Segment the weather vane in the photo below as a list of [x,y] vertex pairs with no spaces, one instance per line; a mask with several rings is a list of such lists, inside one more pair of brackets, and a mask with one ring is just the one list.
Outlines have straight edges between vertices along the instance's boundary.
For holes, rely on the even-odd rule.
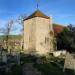
[[37,10],[39,6],[39,0],[37,0]]

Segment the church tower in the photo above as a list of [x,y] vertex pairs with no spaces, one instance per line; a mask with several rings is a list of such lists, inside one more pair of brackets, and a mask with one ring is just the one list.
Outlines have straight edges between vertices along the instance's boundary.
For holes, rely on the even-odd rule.
[[52,43],[53,37],[53,33],[52,22],[52,18],[48,16],[47,16],[40,11],[38,10],[37,10],[25,19],[24,20],[24,47],[25,53],[31,54],[35,54],[33,53],[42,55],[53,52],[53,41]]

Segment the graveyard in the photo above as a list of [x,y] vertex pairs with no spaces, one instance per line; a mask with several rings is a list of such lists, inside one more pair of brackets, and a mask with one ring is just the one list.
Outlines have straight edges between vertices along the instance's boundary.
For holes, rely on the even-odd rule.
[[75,75],[75,3],[74,5],[75,1],[73,0],[51,0],[12,0],[10,1],[0,0],[0,75]]
[[[75,61],[69,53],[66,57],[65,55],[65,58],[60,55],[61,56],[56,57],[51,54],[48,54],[50,55],[46,57],[46,56],[31,55],[25,54],[23,52],[21,53],[12,54],[14,53],[10,54],[12,55],[9,54],[8,53],[6,58],[7,60],[0,62],[0,75],[51,75],[49,74],[54,75],[61,75],[59,74],[64,75],[74,75],[75,73],[74,69],[75,67],[73,69],[74,64],[75,64],[75,62],[74,63],[73,65],[73,61]],[[71,64],[68,63],[70,62]],[[69,61],[70,59],[71,61]],[[71,70],[70,68],[71,66]],[[5,60],[5,57],[4,58]]]
[[[75,56],[74,52],[75,48],[74,46],[75,42],[72,41],[75,40],[74,32],[75,28],[70,26],[64,27],[58,24],[59,25],[51,23],[52,18],[47,16],[40,11],[38,10],[37,9],[34,13],[23,20],[24,24],[24,34],[23,34],[19,36],[15,35],[15,38],[12,39],[13,35],[10,35],[9,32],[2,38],[1,37],[0,46],[0,75],[74,75],[75,73]],[[11,21],[10,21],[8,25],[11,25]],[[59,29],[59,32],[55,30],[55,29]],[[69,42],[69,39],[73,39],[73,40]],[[64,38],[63,36],[64,34]],[[71,45],[72,43],[72,47]],[[59,38],[60,37],[62,38]],[[67,42],[69,43],[66,43]]]

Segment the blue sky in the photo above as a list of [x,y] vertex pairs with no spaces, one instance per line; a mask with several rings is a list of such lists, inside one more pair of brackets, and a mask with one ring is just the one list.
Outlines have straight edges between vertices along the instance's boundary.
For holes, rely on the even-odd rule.
[[[64,25],[73,24],[75,25],[75,0],[39,0],[39,10],[40,10],[44,13],[49,16],[52,16],[53,18],[53,23],[62,24]],[[36,10],[37,0],[0,0],[0,25],[1,23],[0,27],[2,27],[2,25],[3,25],[10,19],[16,19],[19,15],[23,15],[24,14],[28,16],[29,15],[35,11]]]

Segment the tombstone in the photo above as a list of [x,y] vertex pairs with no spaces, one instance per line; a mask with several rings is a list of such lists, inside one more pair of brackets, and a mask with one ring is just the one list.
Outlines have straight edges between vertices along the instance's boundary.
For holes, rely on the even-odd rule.
[[8,63],[7,62],[7,53],[5,49],[1,48],[0,49],[0,62]]
[[2,61],[6,63],[7,61],[7,55],[5,51],[3,51],[2,54]]
[[67,71],[69,70],[69,72],[72,71],[74,72],[75,70],[75,59],[73,55],[69,53],[67,53],[66,56],[64,66],[63,72],[64,71],[68,70]]

